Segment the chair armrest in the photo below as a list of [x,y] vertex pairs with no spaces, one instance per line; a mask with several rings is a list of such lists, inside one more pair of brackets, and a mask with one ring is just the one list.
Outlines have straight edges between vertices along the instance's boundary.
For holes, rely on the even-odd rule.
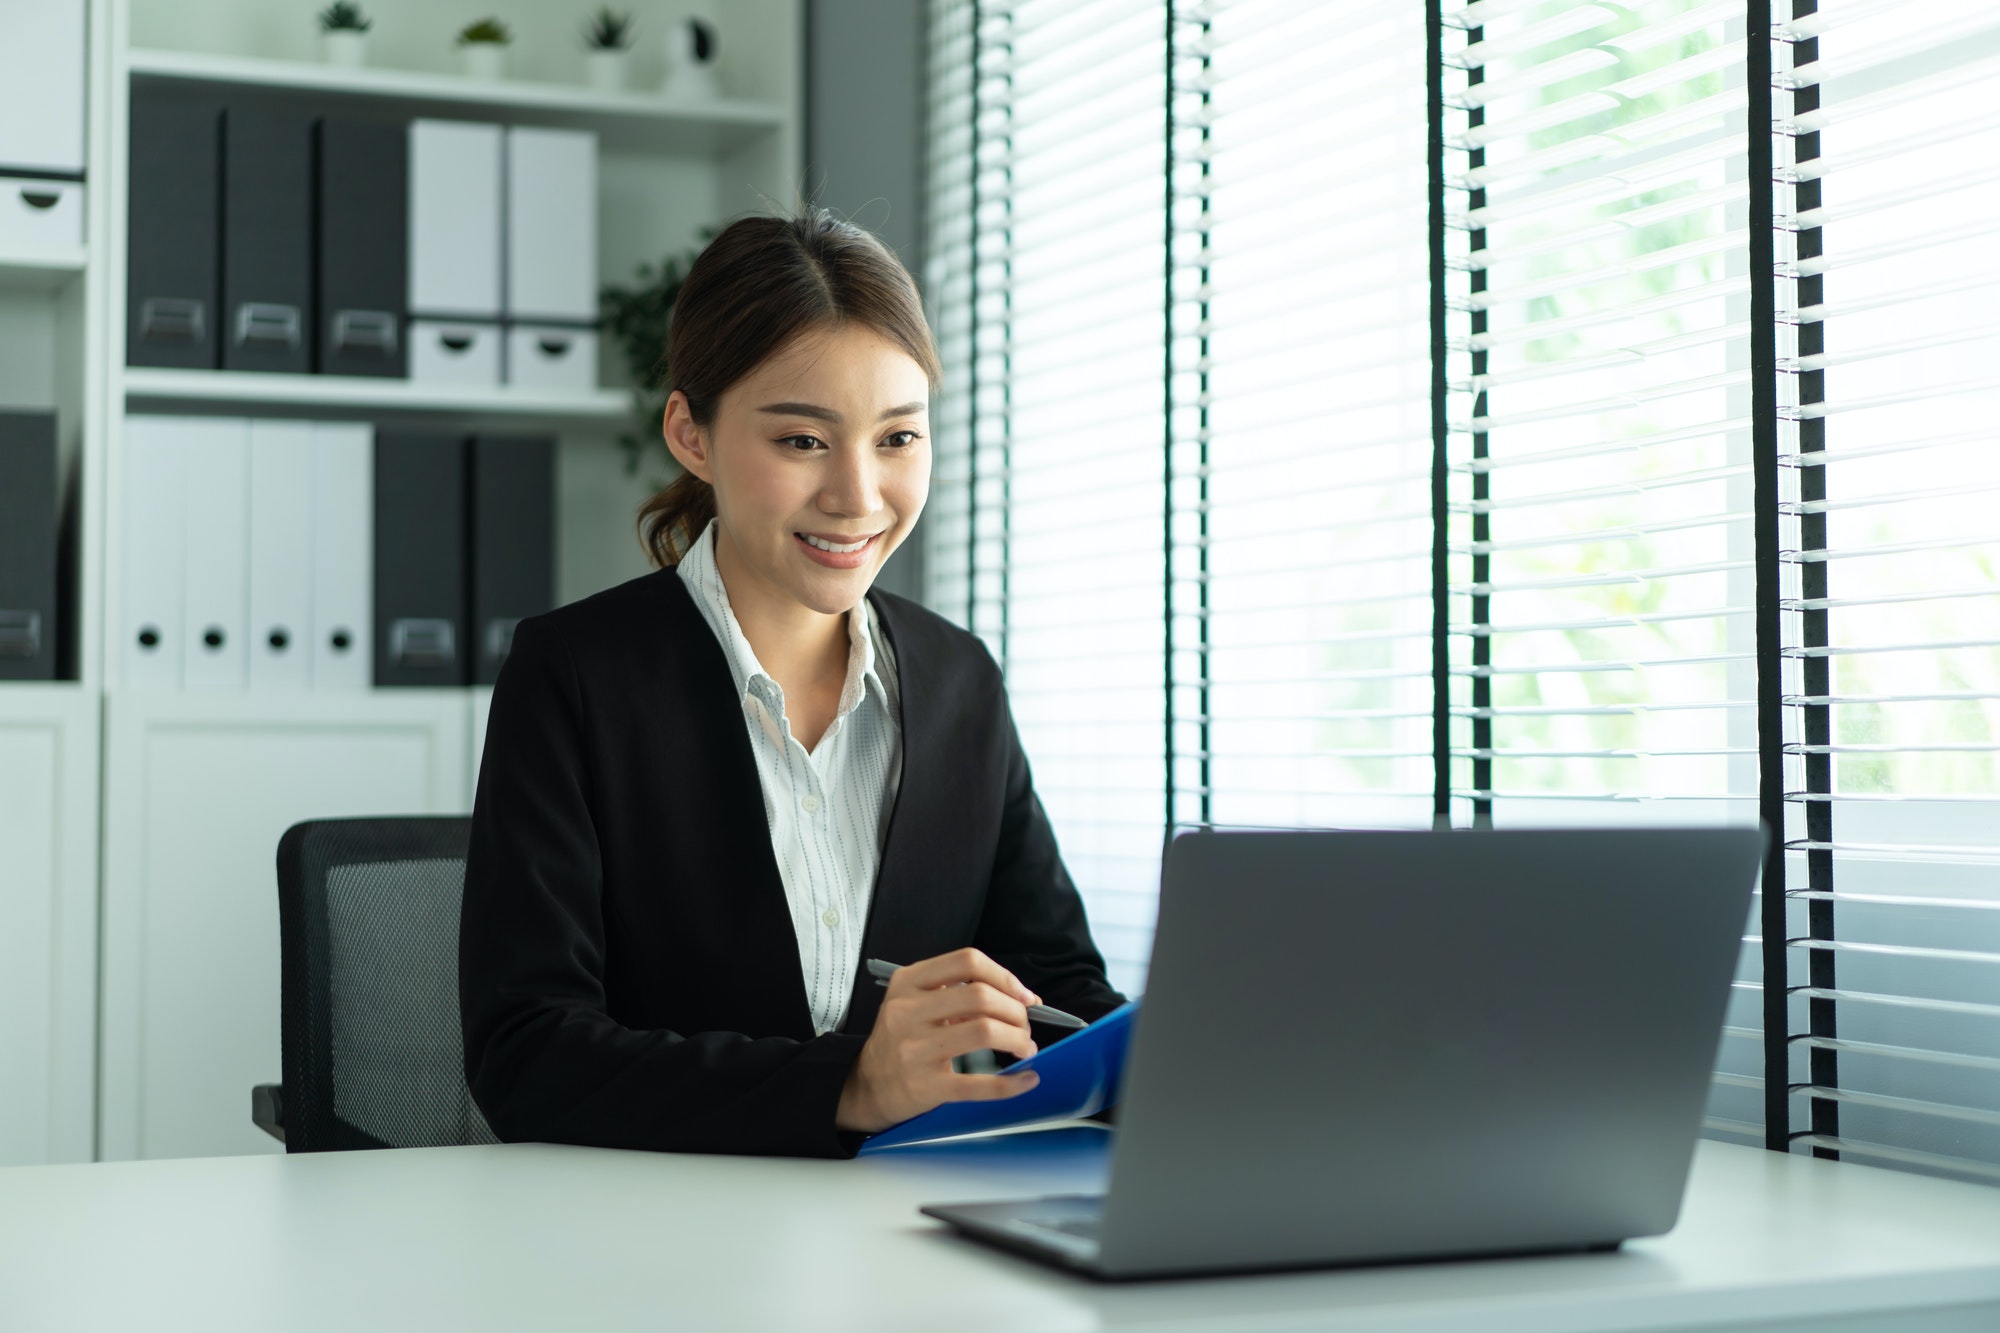
[[260,1084],[252,1087],[252,1120],[254,1124],[282,1143],[286,1138],[283,1110],[283,1090],[281,1084]]

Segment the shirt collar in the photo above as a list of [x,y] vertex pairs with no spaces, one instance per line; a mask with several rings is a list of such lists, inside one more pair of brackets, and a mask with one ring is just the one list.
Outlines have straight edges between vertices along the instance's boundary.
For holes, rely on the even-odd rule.
[[[715,560],[714,549],[719,520],[712,520],[679,561],[675,569],[724,650],[738,699],[754,696],[773,709],[782,707],[782,690],[758,660],[732,609]],[[880,668],[875,611],[865,599],[847,614],[850,656],[836,717],[845,718],[871,690],[879,702],[894,714]]]

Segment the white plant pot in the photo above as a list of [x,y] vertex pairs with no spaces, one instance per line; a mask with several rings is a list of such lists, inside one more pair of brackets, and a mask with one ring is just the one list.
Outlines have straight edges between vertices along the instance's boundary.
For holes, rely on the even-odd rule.
[[323,62],[332,66],[348,68],[358,68],[366,65],[367,33],[349,29],[321,32],[321,50]]
[[693,104],[718,101],[723,93],[716,69],[716,52],[713,39],[713,26],[701,20],[685,19],[668,26],[663,49],[663,77],[659,92],[663,99]]
[[468,77],[486,80],[499,80],[504,78],[507,47],[503,44],[490,42],[469,42],[458,47],[461,70]]
[[622,49],[593,49],[586,52],[586,84],[595,91],[618,92],[626,90],[629,52]]

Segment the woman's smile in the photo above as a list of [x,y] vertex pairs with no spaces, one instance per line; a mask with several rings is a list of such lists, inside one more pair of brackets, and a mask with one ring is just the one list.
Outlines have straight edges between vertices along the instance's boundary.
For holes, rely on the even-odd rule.
[[836,537],[813,533],[794,532],[793,536],[807,557],[828,568],[847,569],[858,568],[868,559],[881,532],[845,541]]

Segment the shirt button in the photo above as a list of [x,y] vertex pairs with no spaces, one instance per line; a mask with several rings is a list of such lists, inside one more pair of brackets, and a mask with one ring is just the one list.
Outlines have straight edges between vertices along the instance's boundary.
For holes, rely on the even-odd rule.
[[821,804],[820,800],[816,795],[808,793],[801,798],[800,806],[808,815],[817,813]]
[[837,926],[840,920],[839,914],[836,910],[828,908],[822,915],[821,919],[829,927]]

